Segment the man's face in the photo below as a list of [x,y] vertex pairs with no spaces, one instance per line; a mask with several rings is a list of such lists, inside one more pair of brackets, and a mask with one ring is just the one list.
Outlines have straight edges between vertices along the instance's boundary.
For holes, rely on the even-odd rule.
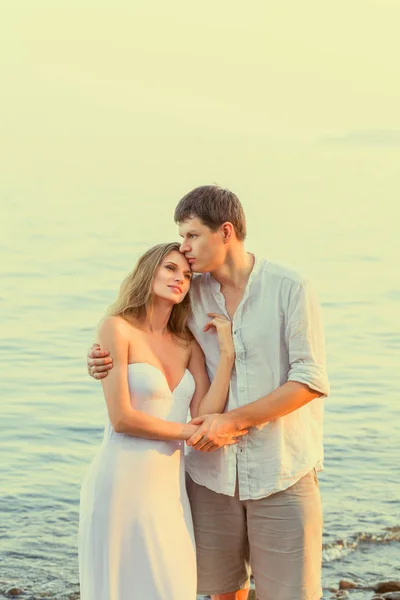
[[214,271],[222,265],[224,261],[226,248],[223,239],[223,234],[219,228],[215,233],[197,217],[193,217],[184,221],[179,224],[179,234],[183,239],[181,245],[180,250],[186,257],[191,267],[192,271],[201,273]]

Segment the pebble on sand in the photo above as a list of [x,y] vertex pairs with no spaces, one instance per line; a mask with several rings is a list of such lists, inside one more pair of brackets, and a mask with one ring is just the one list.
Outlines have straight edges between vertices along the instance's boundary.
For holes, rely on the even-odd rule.
[[341,580],[339,583],[339,588],[340,590],[351,589],[356,589],[360,586],[354,582],[346,580]]
[[376,593],[383,594],[389,592],[393,592],[400,591],[400,581],[396,581],[392,581],[380,582],[374,586],[374,589]]

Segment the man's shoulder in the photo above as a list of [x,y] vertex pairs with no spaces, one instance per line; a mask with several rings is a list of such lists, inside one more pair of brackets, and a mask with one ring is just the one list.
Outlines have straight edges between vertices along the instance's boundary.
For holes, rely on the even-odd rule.
[[295,285],[304,283],[308,278],[296,270],[275,262],[270,261],[263,258],[257,258],[259,265],[258,273],[261,278],[266,278],[275,280],[276,283],[283,283],[285,282],[290,285]]

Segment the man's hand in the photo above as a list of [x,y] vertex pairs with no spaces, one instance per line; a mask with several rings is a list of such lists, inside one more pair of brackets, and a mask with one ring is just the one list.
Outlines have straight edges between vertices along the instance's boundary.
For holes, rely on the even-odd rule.
[[93,344],[88,352],[87,358],[87,362],[88,372],[90,376],[96,379],[102,379],[108,375],[108,370],[113,369],[113,361],[109,354],[109,350],[102,350],[98,344]]
[[195,425],[199,425],[198,431],[190,438],[186,442],[188,446],[193,446],[195,450],[200,450],[203,452],[211,452],[223,446],[235,444],[238,442],[238,438],[248,433],[248,430],[239,430],[229,415],[229,413],[217,414],[203,415],[191,420],[191,424]]

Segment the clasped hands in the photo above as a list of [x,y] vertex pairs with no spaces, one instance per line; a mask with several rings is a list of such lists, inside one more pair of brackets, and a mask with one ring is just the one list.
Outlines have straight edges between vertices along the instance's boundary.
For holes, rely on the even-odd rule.
[[186,441],[187,445],[203,452],[212,452],[226,445],[232,445],[238,443],[240,437],[248,433],[248,429],[244,429],[240,430],[228,413],[222,414],[208,414],[197,417],[191,420],[190,424],[199,426],[197,431]]

